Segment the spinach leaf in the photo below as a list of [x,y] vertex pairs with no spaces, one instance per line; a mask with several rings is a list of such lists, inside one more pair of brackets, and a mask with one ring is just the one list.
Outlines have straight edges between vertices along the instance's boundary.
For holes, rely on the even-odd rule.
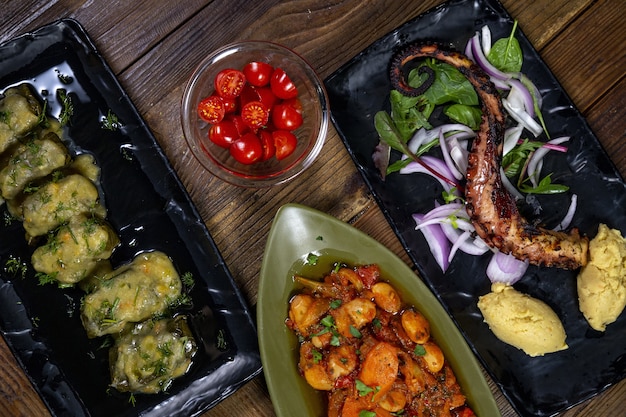
[[478,107],[474,106],[470,106],[462,104],[452,104],[444,109],[444,114],[448,116],[452,120],[459,123],[463,124],[469,127],[473,130],[478,130],[481,120],[482,111]]
[[503,72],[520,72],[522,67],[523,59],[523,54],[518,41],[514,36],[517,25],[517,21],[515,21],[513,28],[509,37],[497,40],[492,46],[487,58],[490,63]]
[[[464,75],[451,65],[438,61],[428,60],[422,65],[427,65],[433,69],[435,73],[435,79],[432,85],[424,94],[425,98],[433,105],[439,105],[449,103],[455,103],[469,105],[478,105],[478,98],[475,90]],[[409,84],[414,77],[418,76],[416,68],[409,73]]]

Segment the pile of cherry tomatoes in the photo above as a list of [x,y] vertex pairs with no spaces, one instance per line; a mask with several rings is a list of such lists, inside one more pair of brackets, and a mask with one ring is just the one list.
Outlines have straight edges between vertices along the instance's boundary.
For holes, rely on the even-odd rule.
[[214,79],[214,92],[199,103],[197,111],[201,118],[211,124],[208,135],[209,139],[217,145],[228,149],[234,160],[244,164],[250,164],[275,158],[281,160],[292,154],[297,146],[297,138],[293,131],[302,125],[303,121],[301,104],[296,86],[284,70],[264,62],[253,61],[245,65],[242,70],[228,68],[219,72]]

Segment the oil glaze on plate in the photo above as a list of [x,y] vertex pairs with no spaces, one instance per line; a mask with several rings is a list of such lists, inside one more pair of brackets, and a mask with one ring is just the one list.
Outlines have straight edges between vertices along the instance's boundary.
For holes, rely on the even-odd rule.
[[[576,286],[576,272],[532,267],[515,287],[548,303],[560,317],[566,330],[568,350],[531,359],[520,351],[499,341],[483,322],[476,304],[478,296],[488,293],[490,285],[484,273],[488,257],[456,255],[445,275],[437,266],[421,233],[415,230],[411,215],[431,209],[442,191],[435,182],[419,174],[405,175],[392,174],[383,182],[370,157],[379,139],[372,120],[376,112],[389,109],[390,86],[388,72],[391,56],[398,47],[416,40],[432,40],[451,45],[462,52],[467,40],[486,23],[491,28],[493,40],[509,36],[514,22],[499,2],[492,0],[459,1],[452,0],[410,21],[375,42],[325,80],[331,104],[333,122],[360,172],[424,280],[457,324],[481,361],[518,413],[524,416],[549,416],[564,410],[597,394],[626,376],[626,314],[622,314],[618,321],[608,326],[605,333],[596,332],[589,327],[578,309]],[[553,181],[570,186],[570,194],[538,198],[543,208],[541,219],[551,228],[563,218],[572,192],[578,194],[579,207],[572,224],[593,238],[601,221],[626,234],[626,190],[623,180],[583,118],[528,40],[518,29],[516,33],[524,54],[524,72],[536,83],[543,96],[544,118],[552,137],[571,136],[568,154],[545,160],[544,171],[553,173]]]
[[[108,212],[108,219],[122,241],[111,259],[114,267],[130,261],[136,253],[147,250],[161,250],[169,255],[180,273],[191,272],[196,282],[191,294],[193,306],[183,312],[188,314],[200,349],[188,374],[175,381],[168,393],[156,395],[135,395],[136,405],[129,403],[129,395],[109,390],[108,349],[101,347],[102,339],[88,340],[79,318],[80,290],[59,289],[52,285],[38,286],[31,267],[24,278],[8,273],[4,265],[11,256],[28,262],[33,249],[25,243],[23,228],[19,222],[0,223],[0,331],[27,375],[54,416],[186,416],[199,414],[232,393],[261,370],[255,326],[245,302],[196,209],[148,128],[81,26],[73,20],[62,20],[0,45],[0,90],[24,82],[30,83],[41,97],[47,99],[50,111],[57,117],[61,109],[54,92],[63,87],[72,99],[75,111],[68,131],[73,151],[92,153],[101,169],[101,189]],[[111,110],[124,126],[118,131],[104,130],[99,123]],[[0,213],[5,217],[6,208],[2,205]]]
[[[452,321],[435,297],[408,266],[392,252],[364,233],[333,217],[311,208],[295,204],[287,204],[279,209],[272,224],[264,254],[261,270],[257,307],[257,324],[259,335],[259,343],[266,381],[276,413],[280,417],[320,417],[325,415],[325,402],[324,395],[310,387],[298,371],[298,340],[285,324],[289,300],[295,293],[293,277],[295,273],[314,279],[320,279],[331,269],[334,262],[343,262],[353,266],[375,263],[381,267],[382,278],[391,283],[401,294],[403,301],[418,308],[429,319],[433,336],[443,350],[457,377],[470,405],[478,416],[500,416],[497,406],[476,359]],[[319,260],[315,266],[306,264],[306,257],[312,253],[318,255]]]

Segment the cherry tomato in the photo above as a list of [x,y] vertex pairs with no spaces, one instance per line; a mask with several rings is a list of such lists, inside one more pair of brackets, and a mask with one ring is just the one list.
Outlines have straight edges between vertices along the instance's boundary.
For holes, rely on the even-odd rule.
[[262,62],[253,61],[244,66],[243,71],[248,82],[252,85],[258,87],[262,87],[267,85],[270,81],[271,76],[273,72],[274,68],[269,64]]
[[259,88],[256,88],[256,92],[258,96],[260,101],[269,109],[270,109],[277,103],[278,99],[269,87],[263,87]]
[[269,110],[264,104],[259,101],[254,101],[246,103],[242,106],[241,111],[241,116],[245,124],[254,130],[262,127],[266,125],[269,119]]
[[237,109],[237,102],[236,98],[226,98],[222,97],[222,100],[224,104],[226,114],[227,113],[234,113]]
[[223,120],[216,124],[212,125],[209,131],[208,136],[211,141],[217,145],[224,148],[228,148],[240,135],[234,122],[229,120]]
[[261,142],[263,150],[263,155],[262,160],[265,161],[271,159],[275,155],[276,149],[272,135],[270,131],[264,129],[259,132],[259,138]]
[[294,108],[298,113],[302,114],[302,104],[298,97],[290,99],[284,100],[282,104],[284,104]]
[[293,153],[296,147],[297,143],[297,139],[295,135],[291,132],[284,130],[277,130],[272,132],[272,135],[276,149],[276,157],[279,161],[287,157]]
[[228,121],[234,122],[233,123],[237,129],[239,136],[243,135],[243,134],[248,132],[250,129],[243,121],[241,115],[237,114],[228,114],[225,116],[225,120],[230,120]]
[[261,140],[253,132],[248,132],[235,140],[228,149],[230,153],[236,161],[247,165],[252,164],[260,160],[263,156],[263,150]]
[[285,130],[292,131],[296,129],[302,125],[303,121],[302,115],[294,107],[284,104],[278,104],[273,107],[272,112],[272,121],[277,130]]
[[227,68],[221,71],[216,76],[214,82],[215,89],[218,95],[225,98],[234,98],[240,95],[246,83],[245,75],[239,70]]
[[297,97],[298,93],[296,85],[293,82],[283,69],[277,67],[272,74],[270,84],[272,91],[278,98],[283,99],[289,99]]
[[221,97],[216,95],[212,95],[202,100],[199,104],[197,111],[199,116],[205,121],[212,124],[219,123],[223,119],[226,112],[224,103]]

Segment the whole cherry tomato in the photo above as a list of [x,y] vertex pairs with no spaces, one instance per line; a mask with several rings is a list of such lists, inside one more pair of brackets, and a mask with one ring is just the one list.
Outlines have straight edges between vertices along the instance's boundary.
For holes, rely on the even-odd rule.
[[223,120],[216,124],[212,125],[209,131],[208,136],[211,141],[217,145],[224,148],[229,148],[230,146],[240,135],[234,122],[229,120]]
[[302,114],[303,108],[302,109],[302,104],[299,98],[296,97],[291,99],[285,100],[281,103],[292,107],[299,113]]
[[278,99],[269,87],[259,87],[261,88],[256,88],[256,92],[258,96],[260,101],[269,109],[270,109],[277,103]]
[[200,102],[197,109],[198,115],[205,121],[209,123],[214,124],[220,122],[224,118],[226,111],[224,103],[221,97],[215,95],[211,95]]
[[274,156],[276,152],[276,148],[274,142],[271,132],[265,129],[259,131],[258,135],[262,145],[263,151],[263,155],[262,160],[265,161],[270,159]]
[[296,86],[291,79],[284,70],[280,68],[276,68],[272,74],[270,81],[270,84],[272,91],[278,98],[286,100],[287,99],[291,99],[297,97],[298,93]]
[[276,129],[292,131],[296,129],[302,125],[303,121],[302,115],[294,107],[284,104],[278,104],[273,107],[272,112],[272,121]]
[[243,135],[243,134],[248,132],[250,129],[243,121],[243,120],[240,114],[228,114],[225,116],[225,120],[228,120],[234,123],[234,124],[237,129],[239,136]]
[[230,153],[236,161],[247,165],[252,164],[260,160],[263,156],[263,149],[259,137],[252,132],[248,132],[236,139],[229,148]]
[[258,87],[262,87],[268,85],[272,74],[274,69],[271,65],[263,62],[254,61],[244,65],[243,72],[248,82],[252,85]]
[[262,102],[258,101],[254,101],[246,103],[242,106],[241,111],[241,116],[245,124],[254,130],[262,127],[266,125],[269,119],[269,110]]
[[226,98],[234,98],[240,95],[246,83],[246,78],[242,71],[228,68],[221,71],[216,75],[214,82],[215,90],[219,96]]
[[272,132],[272,135],[276,149],[276,159],[281,160],[287,157],[293,153],[297,145],[297,138],[292,132],[284,130],[277,130]]

